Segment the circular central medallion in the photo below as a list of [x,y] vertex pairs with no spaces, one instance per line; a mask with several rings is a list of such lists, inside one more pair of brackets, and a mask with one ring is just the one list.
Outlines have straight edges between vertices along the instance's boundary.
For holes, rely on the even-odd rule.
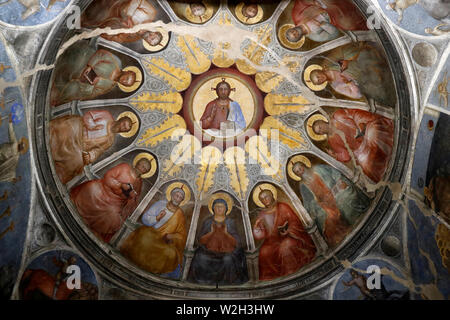
[[184,117],[189,131],[207,144],[227,143],[235,141],[239,137],[246,139],[256,134],[262,121],[264,109],[263,98],[253,79],[249,76],[245,75],[234,69],[228,68],[218,68],[209,71],[197,77],[192,83],[190,87],[185,94],[183,109]]

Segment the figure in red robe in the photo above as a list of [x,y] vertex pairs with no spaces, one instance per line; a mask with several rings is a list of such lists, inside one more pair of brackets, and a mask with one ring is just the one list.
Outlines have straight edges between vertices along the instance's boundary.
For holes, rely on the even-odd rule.
[[316,42],[324,42],[336,39],[340,36],[340,31],[355,31],[368,30],[366,22],[364,18],[358,10],[350,1],[344,0],[296,0],[295,4],[292,11],[292,17],[295,27],[291,28],[286,31],[286,37],[288,41],[295,42],[300,41],[303,36],[305,36]]
[[316,121],[313,125],[313,129],[316,134],[328,134],[328,143],[330,147],[327,151],[330,155],[339,161],[347,164],[352,159],[351,155],[339,133],[342,133],[345,137],[346,143],[353,154],[357,163],[362,169],[365,175],[374,182],[378,183],[383,177],[388,165],[392,152],[394,140],[394,125],[392,120],[379,115],[362,110],[352,109],[342,109],[335,112],[332,116],[329,124],[322,120]]
[[259,253],[259,279],[263,281],[273,279],[291,274],[295,272],[312,261],[315,257],[316,249],[312,239],[304,229],[298,217],[288,204],[275,201],[273,194],[270,190],[262,190],[259,196],[260,201],[267,207],[259,212],[259,214],[253,228],[253,235],[256,240],[264,240]]
[[71,198],[84,222],[97,236],[108,243],[112,237],[121,227],[125,220],[134,210],[137,207],[139,198],[141,192],[142,180],[140,176],[151,170],[151,162],[147,159],[140,159],[134,168],[127,163],[120,164],[107,171],[102,179],[88,181],[72,189],[70,194]]
[[332,25],[341,30],[353,31],[360,30],[367,30],[367,25],[364,18],[352,2],[347,0],[296,0],[292,13],[292,17],[295,25],[297,26],[303,24],[321,14],[325,11],[330,18]]

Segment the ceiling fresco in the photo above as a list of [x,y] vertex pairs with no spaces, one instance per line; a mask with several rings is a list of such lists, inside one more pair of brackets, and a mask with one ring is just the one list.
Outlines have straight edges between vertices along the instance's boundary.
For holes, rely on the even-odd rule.
[[[210,299],[226,299],[425,300],[450,298],[450,157],[448,89],[449,17],[450,6],[447,1],[326,0],[242,1],[99,0],[35,1],[9,0],[0,5],[0,298],[19,300]],[[380,276],[375,287],[368,285],[374,273]],[[68,284],[79,273],[78,286]]]

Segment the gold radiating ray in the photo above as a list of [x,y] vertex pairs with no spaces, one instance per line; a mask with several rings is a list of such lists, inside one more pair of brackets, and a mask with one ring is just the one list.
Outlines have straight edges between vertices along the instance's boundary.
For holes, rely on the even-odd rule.
[[272,116],[266,118],[260,128],[261,135],[266,138],[270,140],[279,141],[292,149],[296,149],[301,148],[306,146],[306,143],[299,131],[290,128],[285,125],[278,119]]
[[233,147],[228,149],[224,152],[223,159],[224,157],[224,162],[230,173],[230,184],[233,189],[242,201],[245,198],[249,182],[246,166],[246,157],[245,150],[239,147]]
[[169,62],[162,58],[155,57],[144,60],[144,65],[149,73],[157,76],[164,80],[172,87],[177,91],[183,91],[187,89],[191,83],[192,77],[190,72],[174,66],[171,66]]
[[302,96],[298,95],[292,96],[286,96],[279,94],[275,94],[269,93],[264,100],[264,104],[266,112],[271,116],[280,115],[288,113],[297,113],[302,114],[312,110],[313,103],[312,103]]
[[196,181],[197,188],[199,193],[202,194],[207,193],[209,189],[210,189],[214,182],[214,175],[217,168],[222,162],[222,155],[221,151],[217,148],[212,146],[206,146],[201,151],[201,155],[200,166]]
[[262,170],[264,175],[270,176],[276,180],[280,181],[282,179],[281,172],[281,165],[280,161],[273,156],[269,150],[268,146],[267,141],[264,137],[260,136],[252,136],[247,142],[245,148],[246,151],[253,162],[259,164]]
[[201,144],[199,140],[195,136],[189,135],[185,135],[181,140],[174,148],[171,153],[170,158],[165,161],[163,166],[163,170],[167,175],[172,177],[178,173],[179,173],[185,164],[192,163],[194,158],[198,153],[201,149]]
[[138,142],[138,144],[143,144],[148,147],[154,147],[165,140],[170,139],[175,139],[185,134],[186,130],[186,124],[184,120],[181,116],[176,114],[172,115],[165,121],[157,127],[147,129],[144,134]]
[[[272,27],[268,24],[255,29],[255,33],[257,36],[257,42],[251,41],[250,45],[246,47],[243,51],[243,55],[248,59],[255,65],[261,65],[262,60],[264,55],[267,50],[260,45],[266,46],[271,43],[272,37]],[[252,75],[256,74],[257,70],[244,59],[237,59],[236,64],[239,71],[243,73],[248,75]]]
[[201,74],[207,71],[211,67],[211,62],[206,54],[202,52],[193,36],[189,36],[178,36],[178,40],[177,42],[178,46],[184,54],[189,71],[193,74]]
[[183,99],[180,93],[176,92],[162,93],[156,93],[146,91],[148,92],[144,92],[130,100],[130,104],[136,108],[142,111],[147,112],[145,111],[159,110],[168,113],[177,113],[181,110],[183,103]]
[[231,45],[231,44],[227,42],[225,43],[219,43],[215,50],[212,62],[215,66],[222,68],[227,68],[231,66],[235,63],[234,59],[229,58],[225,51],[226,50],[230,49]]
[[[225,51],[230,49],[232,45],[228,42],[224,42],[226,43],[219,43],[216,47],[213,56],[212,63],[216,66],[220,68],[227,68],[231,66],[235,63],[235,60],[228,57],[227,53]],[[232,25],[231,20],[231,18],[228,13],[224,12],[223,13],[219,19],[218,22],[219,25],[225,25],[229,26]]]
[[[285,75],[288,71],[292,75],[297,72],[300,65],[300,57],[291,55],[286,55],[288,56],[284,56],[281,62],[278,66],[279,72],[272,72],[266,71],[257,73],[255,77],[256,84],[260,90],[266,93],[269,93],[278,88],[281,83],[286,79]],[[284,76],[280,74],[281,72]]]
[[264,71],[266,72],[261,72],[257,73],[255,77],[255,81],[257,85],[260,90],[266,93],[269,93],[276,89],[282,82],[284,79],[284,77],[277,73],[273,72],[268,72]]

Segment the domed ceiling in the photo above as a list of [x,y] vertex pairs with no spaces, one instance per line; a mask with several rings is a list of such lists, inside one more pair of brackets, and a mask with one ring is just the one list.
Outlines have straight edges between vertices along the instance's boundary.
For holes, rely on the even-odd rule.
[[[448,91],[448,5],[443,1],[421,1],[413,4],[403,1],[370,0],[220,1],[90,0],[34,1],[0,2],[0,131],[0,286],[3,299],[150,299],[159,298],[218,299],[286,298],[309,299],[448,299],[450,292],[449,227],[450,163]],[[383,289],[360,287],[359,282],[375,273],[380,274]],[[78,289],[64,284],[75,269],[81,273],[81,285]]]

